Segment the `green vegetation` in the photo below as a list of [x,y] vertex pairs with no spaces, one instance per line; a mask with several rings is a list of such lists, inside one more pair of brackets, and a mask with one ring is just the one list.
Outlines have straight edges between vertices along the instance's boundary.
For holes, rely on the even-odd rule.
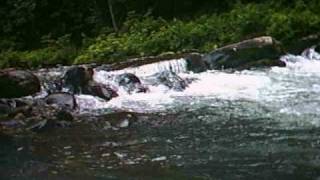
[[[318,12],[320,5],[317,0],[309,1],[298,0],[294,1],[279,0],[277,1],[232,1],[222,4],[215,2],[217,6],[208,6],[208,2],[199,4],[191,11],[187,11],[190,5],[185,5],[185,2],[198,3],[191,1],[175,1],[181,3],[174,6],[176,10],[171,12],[165,11],[169,14],[162,14],[156,9],[161,7],[146,3],[140,7],[138,2],[131,4],[125,1],[114,3],[117,18],[122,20],[118,20],[119,31],[114,32],[111,20],[106,23],[99,23],[98,15],[93,16],[90,12],[102,13],[96,9],[86,9],[82,6],[77,7],[90,14],[87,18],[94,18],[90,22],[80,21],[77,29],[66,22],[62,34],[58,31],[63,29],[61,23],[51,31],[38,32],[41,38],[36,37],[28,43],[24,36],[25,30],[18,35],[12,32],[8,33],[2,33],[4,38],[0,42],[0,67],[20,66],[27,67],[47,66],[57,64],[89,63],[91,62],[110,63],[132,57],[155,55],[170,51],[175,52],[186,51],[195,49],[201,52],[207,52],[226,44],[261,35],[269,35],[288,45],[295,40],[305,36],[320,32],[320,16]],[[126,6],[126,14],[119,10],[119,4]],[[68,12],[77,17],[75,12]],[[85,3],[89,3],[79,1],[78,4]],[[105,9],[107,13],[107,4],[105,4]],[[135,14],[131,10],[136,10]],[[168,5],[169,9],[173,7]]]

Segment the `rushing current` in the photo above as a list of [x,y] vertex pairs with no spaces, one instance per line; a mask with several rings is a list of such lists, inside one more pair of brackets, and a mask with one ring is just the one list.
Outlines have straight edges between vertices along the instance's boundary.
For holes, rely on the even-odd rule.
[[[120,89],[120,96],[108,102],[91,96],[81,95],[77,97],[80,104],[80,108],[83,112],[90,111],[108,109],[119,109],[124,111],[137,112],[142,113],[180,111],[185,109],[192,110],[202,109],[204,107],[215,107],[224,106],[226,102],[231,104],[239,102],[259,104],[275,115],[288,115],[303,118],[308,118],[308,120],[301,120],[295,119],[290,123],[301,123],[307,125],[317,126],[320,125],[317,118],[317,114],[320,114],[320,109],[319,105],[320,101],[320,55],[312,49],[310,49],[300,56],[288,55],[282,57],[282,61],[286,61],[287,67],[275,67],[268,69],[236,71],[237,72],[227,72],[214,70],[196,74],[188,71],[186,61],[183,59],[169,61],[146,65],[134,68],[129,68],[117,71],[96,71],[94,77],[95,81],[102,83],[109,84],[108,77],[112,74],[132,73],[138,76],[142,80],[142,84],[146,84],[150,90],[148,93],[128,94]],[[160,85],[156,86],[148,85],[148,79],[154,74],[160,72],[169,70],[175,72],[181,77],[194,80],[183,92],[177,92]],[[289,123],[290,119],[285,119],[282,123]]]
[[[263,69],[236,71],[236,72],[212,70],[200,73],[193,73],[188,71],[186,61],[182,59],[168,61],[115,71],[95,70],[94,80],[101,83],[109,83],[110,75],[128,72],[135,74],[149,88],[149,92],[145,93],[129,94],[119,88],[119,97],[115,98],[108,102],[90,95],[80,95],[76,97],[80,107],[80,113],[84,116],[100,116],[106,115],[107,119],[114,119],[106,114],[112,111],[133,113],[136,119],[136,123],[132,123],[128,129],[120,130],[101,129],[102,121],[92,122],[90,126],[80,126],[75,128],[76,133],[69,133],[73,130],[65,130],[55,133],[57,138],[48,138],[45,142],[40,140],[30,144],[34,146],[42,146],[43,151],[39,150],[47,161],[32,155],[40,165],[45,162],[47,169],[53,168],[51,177],[80,177],[110,179],[270,179],[320,179],[320,55],[311,48],[300,55],[285,55],[280,59],[286,62],[287,67],[275,67]],[[183,78],[192,79],[192,83],[182,92],[171,90],[164,86],[148,84],[155,73],[166,70],[173,71]],[[59,75],[60,72],[52,71],[50,75]],[[121,123],[125,127],[130,123],[125,121]]]

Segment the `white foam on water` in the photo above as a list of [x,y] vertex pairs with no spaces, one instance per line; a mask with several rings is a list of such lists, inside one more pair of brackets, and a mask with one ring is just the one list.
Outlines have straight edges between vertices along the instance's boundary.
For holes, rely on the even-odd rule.
[[185,95],[196,96],[208,96],[217,97],[225,99],[235,99],[239,98],[252,99],[256,99],[259,95],[259,89],[270,83],[270,79],[267,77],[259,75],[254,75],[248,74],[244,72],[230,73],[221,72],[217,71],[211,71],[193,75],[199,80],[191,84],[188,89],[183,92]]
[[91,96],[92,95],[76,95],[76,100],[80,110],[80,113],[86,113],[92,111],[92,110],[105,109],[109,108],[109,106],[107,102],[100,98]]
[[158,63],[153,63],[140,66],[136,67],[131,67],[120,70],[108,72],[104,71],[99,71],[95,73],[94,79],[99,82],[104,82],[104,79],[114,75],[126,73],[130,73],[135,74],[139,76],[149,76],[159,72],[165,71],[169,71],[177,73],[180,73],[187,72],[187,64],[186,59],[182,58],[180,59],[176,59],[172,60],[162,61]]
[[[105,103],[102,107],[114,108],[140,112],[147,111],[159,111],[166,110],[168,104],[172,104],[176,102],[177,97],[197,97],[212,98],[233,99],[242,98],[254,100],[259,96],[259,89],[270,83],[270,79],[267,77],[259,75],[253,75],[245,72],[229,73],[214,71],[210,71],[197,74],[189,73],[180,73],[179,75],[184,78],[192,78],[196,80],[188,86],[186,90],[182,92],[177,92],[169,89],[164,86],[148,86],[150,92],[135,94],[128,94],[124,91],[120,92],[120,96],[111,100],[111,101]],[[107,79],[110,80],[110,74],[115,73],[113,72],[109,73],[104,71],[100,71],[94,80],[105,84]],[[142,79],[142,83],[146,83],[143,80],[146,75],[150,75],[150,73],[141,73],[143,74],[136,73],[137,76]],[[127,72],[134,73],[134,71],[125,71]],[[91,107],[99,108],[99,106],[93,106]],[[157,71],[152,71],[153,73],[157,73]]]
[[[248,100],[263,104],[265,106],[275,109],[278,113],[302,116],[312,114],[320,114],[320,55],[311,48],[306,51],[301,55],[297,56],[293,55],[287,55],[280,58],[288,65],[285,67],[277,67],[261,70],[249,70],[230,73],[222,71],[211,71],[195,74],[187,71],[187,65],[184,59],[163,62],[146,65],[140,67],[123,69],[123,70],[110,72],[102,71],[97,72],[94,78],[97,81],[103,83],[110,83],[113,74],[132,73],[136,75],[141,79],[143,84],[148,84],[145,80],[148,76],[162,71],[169,70],[178,73],[179,77],[195,79],[183,92],[176,92],[163,86],[156,86],[148,85],[149,92],[137,94],[128,94],[125,92],[119,92],[120,96],[108,102],[99,100],[99,102],[93,97],[87,97],[83,102],[87,108],[97,109],[102,108],[120,109],[129,111],[142,112],[157,112],[167,110],[175,106],[196,106],[203,99]],[[195,102],[185,101],[184,99],[189,99],[196,98]],[[90,98],[95,99],[88,102]],[[320,124],[318,120],[315,124]]]

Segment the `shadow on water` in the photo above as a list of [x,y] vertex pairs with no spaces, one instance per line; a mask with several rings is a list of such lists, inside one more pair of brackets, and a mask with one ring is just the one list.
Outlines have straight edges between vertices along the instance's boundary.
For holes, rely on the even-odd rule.
[[286,115],[274,114],[274,110],[252,102],[228,102],[228,105],[211,107],[203,106],[196,109],[186,109],[163,113],[144,114],[126,113],[118,113],[94,117],[84,116],[73,127],[62,129],[56,129],[41,133],[10,137],[1,135],[0,164],[1,179],[289,179],[317,179],[320,175],[320,132],[318,127],[308,127],[294,126],[283,128],[280,120],[290,117]]

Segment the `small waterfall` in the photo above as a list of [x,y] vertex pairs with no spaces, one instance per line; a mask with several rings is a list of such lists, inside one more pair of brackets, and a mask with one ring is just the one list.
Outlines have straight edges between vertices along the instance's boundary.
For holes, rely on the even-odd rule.
[[[187,72],[187,63],[185,59],[181,58],[182,59],[177,59],[173,60],[163,61],[156,63],[148,64],[136,67],[124,68],[126,69],[109,72],[107,73],[109,74],[115,74],[132,73],[138,76],[148,76],[164,71],[170,71],[176,73],[180,73]],[[99,73],[99,71],[95,74],[99,74],[97,76],[99,76],[100,71]],[[99,79],[99,77],[96,78]]]
[[[99,83],[111,85],[111,86],[116,87],[117,85],[115,81],[115,75],[118,75],[126,73],[130,73],[135,74],[138,78],[139,76],[140,80],[144,81],[144,78],[146,78],[158,73],[165,71],[169,71],[173,72],[177,74],[186,73],[187,71],[187,63],[185,59],[181,58],[181,59],[170,60],[166,61],[160,61],[162,62],[148,64],[136,67],[125,68],[125,69],[113,71],[105,71],[103,70],[95,71],[94,76],[94,80]],[[128,93],[121,91],[121,88],[119,94],[124,95]],[[150,87],[150,89],[155,89],[152,87]]]
[[135,74],[139,76],[148,76],[164,71],[170,71],[178,74],[179,73],[183,73],[187,71],[187,63],[185,59],[181,58],[181,59],[172,60],[149,64],[137,67],[131,68],[127,68],[120,71],[120,73],[126,72],[127,73],[131,73]]

